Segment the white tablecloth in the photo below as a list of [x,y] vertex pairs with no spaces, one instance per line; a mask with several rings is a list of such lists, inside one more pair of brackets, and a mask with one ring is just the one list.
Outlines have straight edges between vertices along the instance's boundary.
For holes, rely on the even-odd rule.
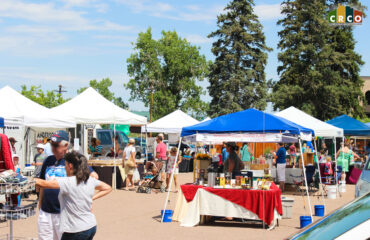
[[[239,205],[225,199],[219,196],[209,192],[203,189],[199,188],[194,198],[191,202],[187,202],[181,190],[178,193],[178,197],[172,220],[181,222],[181,226],[188,227],[192,227],[200,223],[200,215],[217,216],[221,216],[228,217],[249,219],[256,220],[261,220],[256,214],[244,208]],[[271,229],[275,227],[277,222],[277,219],[281,219],[275,208],[274,213],[274,219],[269,227]]]
[[[296,180],[298,183],[301,175],[301,179],[303,179],[303,174],[302,169],[298,168],[286,168],[285,174],[286,176],[285,183],[292,184],[295,182],[292,180]],[[276,168],[274,168],[271,170],[271,174],[273,178],[276,178]]]

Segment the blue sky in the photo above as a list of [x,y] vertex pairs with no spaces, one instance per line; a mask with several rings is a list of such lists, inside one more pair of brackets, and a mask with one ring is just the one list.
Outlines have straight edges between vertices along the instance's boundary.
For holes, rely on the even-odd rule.
[[[212,60],[213,56],[210,50],[212,41],[205,36],[216,29],[216,17],[226,5],[228,1],[222,0],[175,0],[169,1],[161,0],[157,1],[151,0],[56,0],[52,1],[0,0],[0,87],[7,85],[19,90],[21,84],[32,85],[41,85],[44,90],[57,89],[57,85],[62,84],[68,92],[64,96],[69,97],[75,96],[78,88],[88,85],[89,80],[109,77],[113,82],[112,90],[127,102],[129,98],[129,92],[123,88],[123,83],[127,82],[126,60],[132,52],[132,44],[139,33],[151,27],[155,38],[159,38],[161,30],[176,30],[180,36],[201,47],[201,53],[205,55],[207,59]],[[279,28],[275,23],[280,17],[280,1],[257,0],[255,10],[264,28],[267,44],[274,49],[269,55],[268,64],[266,68],[267,78],[278,79],[276,69],[278,65],[276,48],[279,39],[277,35]],[[368,19],[364,19],[363,24],[355,27],[356,51],[361,54],[365,63],[361,69],[361,75],[370,76],[370,56],[369,52],[370,26]],[[145,110],[144,104],[138,102],[129,102],[130,110]],[[370,0],[361,2],[370,8]],[[204,100],[209,100],[209,96],[205,96]]]

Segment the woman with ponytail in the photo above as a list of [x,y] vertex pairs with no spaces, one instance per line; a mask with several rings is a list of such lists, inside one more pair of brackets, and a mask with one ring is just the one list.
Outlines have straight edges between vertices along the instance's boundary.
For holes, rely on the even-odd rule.
[[37,179],[35,184],[43,188],[54,189],[60,189],[58,198],[59,200],[61,209],[60,230],[63,234],[61,240],[72,240],[76,239],[83,240],[92,240],[96,232],[96,220],[91,211],[92,201],[104,196],[108,194],[112,190],[110,186],[90,176],[90,171],[87,163],[87,159],[83,155],[73,151],[73,152],[65,154],[65,169],[68,177],[63,178],[58,178],[54,180],[48,181]]

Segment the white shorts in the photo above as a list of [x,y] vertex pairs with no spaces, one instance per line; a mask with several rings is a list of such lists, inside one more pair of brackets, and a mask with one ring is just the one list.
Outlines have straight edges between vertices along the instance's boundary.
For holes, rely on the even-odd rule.
[[277,166],[277,178],[279,182],[285,182],[286,174],[285,176],[286,164],[287,163],[281,164],[278,163]]
[[62,232],[60,232],[60,214],[53,214],[45,212],[40,209],[40,211],[38,219],[38,239],[41,240],[60,240],[62,236]]

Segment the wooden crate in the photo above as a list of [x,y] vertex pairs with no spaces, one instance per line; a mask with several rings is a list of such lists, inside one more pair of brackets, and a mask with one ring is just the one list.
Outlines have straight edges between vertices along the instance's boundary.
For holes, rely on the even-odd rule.
[[[195,182],[195,179],[198,178],[199,178],[199,169],[203,169],[207,170],[208,167],[211,164],[211,160],[206,160],[194,159],[193,170],[193,182]],[[205,173],[206,177],[207,175],[207,171]]]

